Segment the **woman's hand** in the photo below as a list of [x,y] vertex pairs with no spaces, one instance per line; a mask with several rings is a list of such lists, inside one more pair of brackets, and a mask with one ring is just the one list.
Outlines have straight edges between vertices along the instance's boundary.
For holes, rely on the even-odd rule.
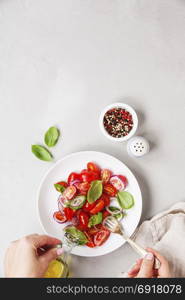
[[47,269],[50,262],[55,259],[62,254],[62,248],[58,249],[54,248],[57,244],[61,244],[61,241],[55,238],[50,237],[46,235],[33,234],[22,238],[19,240],[12,242],[6,252],[5,259],[5,277],[33,277],[38,278],[43,276]]
[[[153,249],[149,248],[147,248],[148,254],[142,259],[138,259],[136,262],[136,263],[128,273],[128,277],[133,278],[170,278],[171,276],[168,262],[165,257],[163,257],[160,253]],[[155,257],[160,261],[161,265],[159,269],[158,270],[154,269],[154,259]]]

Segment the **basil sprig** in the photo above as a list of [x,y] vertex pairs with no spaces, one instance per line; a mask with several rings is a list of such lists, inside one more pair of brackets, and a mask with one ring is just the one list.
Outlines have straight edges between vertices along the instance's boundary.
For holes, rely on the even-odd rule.
[[53,158],[51,153],[44,147],[40,145],[32,145],[32,152],[35,156],[41,160],[46,161],[51,161]]
[[129,208],[133,207],[134,203],[134,197],[129,192],[123,191],[119,191],[117,195],[117,200],[121,208],[126,209],[131,209]]
[[98,199],[99,199],[102,194],[103,188],[102,181],[98,180],[94,180],[96,181],[92,181],[91,184],[90,188],[87,195],[87,201],[90,203],[92,203]]
[[52,128],[51,126],[45,134],[45,138],[44,139],[45,143],[48,147],[52,147],[55,146],[59,138],[60,134],[59,130],[55,127],[53,126]]

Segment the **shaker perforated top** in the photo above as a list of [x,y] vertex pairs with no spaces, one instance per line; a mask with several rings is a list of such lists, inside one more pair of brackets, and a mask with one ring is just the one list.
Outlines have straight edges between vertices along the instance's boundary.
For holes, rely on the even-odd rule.
[[127,150],[129,155],[137,157],[140,157],[148,153],[150,149],[150,147],[148,141],[144,138],[140,136],[136,136],[129,140],[127,144]]

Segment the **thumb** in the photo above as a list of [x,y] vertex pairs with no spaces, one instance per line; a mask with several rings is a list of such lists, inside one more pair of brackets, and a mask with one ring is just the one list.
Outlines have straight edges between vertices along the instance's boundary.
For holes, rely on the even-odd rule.
[[154,257],[153,253],[150,252],[149,251],[143,259],[140,270],[137,276],[139,278],[152,278],[153,276],[153,271]]
[[52,248],[48,250],[39,258],[41,262],[45,264],[49,264],[52,260],[56,259],[58,256],[62,254],[63,250],[62,248],[56,249],[58,248]]

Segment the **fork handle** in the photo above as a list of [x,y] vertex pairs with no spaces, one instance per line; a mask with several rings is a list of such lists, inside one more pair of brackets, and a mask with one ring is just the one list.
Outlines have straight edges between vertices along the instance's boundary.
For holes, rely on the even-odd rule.
[[[126,240],[135,251],[142,257],[144,257],[148,252],[142,247],[136,243],[131,239],[128,237],[126,237]],[[155,269],[159,269],[161,264],[159,260],[156,257],[154,260],[154,267]],[[125,239],[125,234],[124,237]]]

